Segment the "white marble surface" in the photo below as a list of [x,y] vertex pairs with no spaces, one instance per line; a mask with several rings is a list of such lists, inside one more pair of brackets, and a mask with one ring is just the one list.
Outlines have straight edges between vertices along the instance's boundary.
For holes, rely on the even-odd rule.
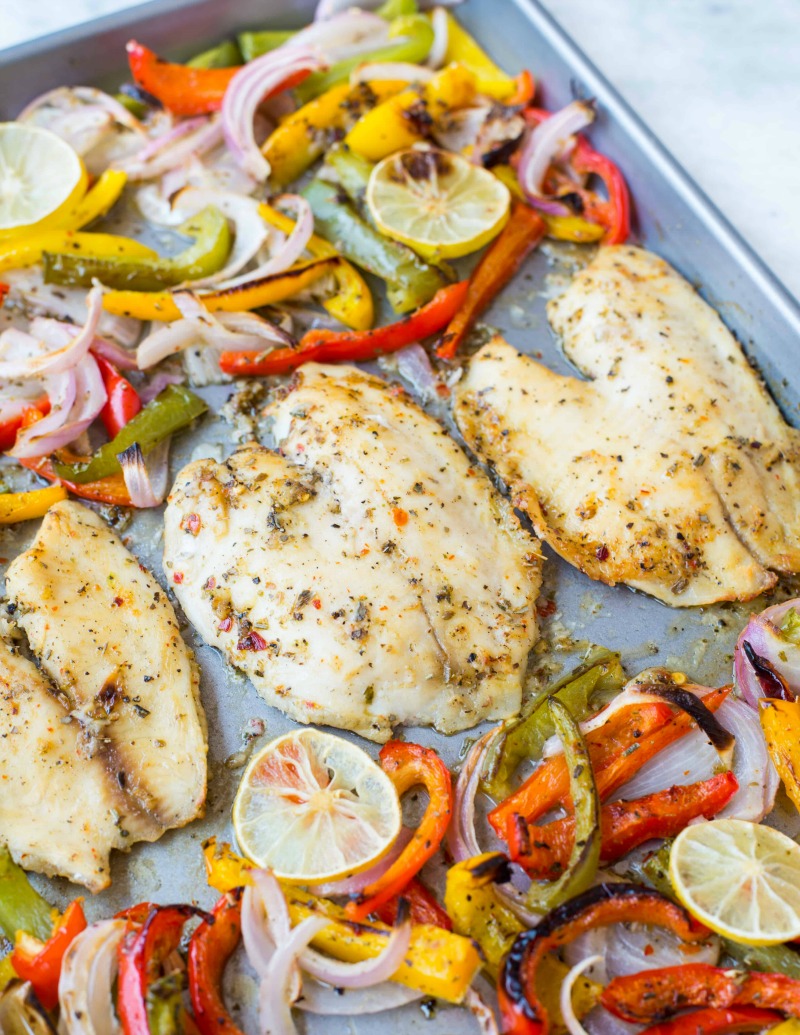
[[[800,97],[800,0],[602,0],[543,0],[546,5],[791,291],[800,297],[800,207],[798,203],[800,136],[797,102]],[[127,0],[0,0],[0,48],[133,4]]]

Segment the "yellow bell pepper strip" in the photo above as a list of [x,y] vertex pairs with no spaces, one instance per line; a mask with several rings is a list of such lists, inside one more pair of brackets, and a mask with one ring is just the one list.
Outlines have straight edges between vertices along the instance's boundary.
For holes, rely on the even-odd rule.
[[[351,264],[339,256],[332,244],[313,233],[307,245],[307,250],[314,258],[323,259],[338,257],[339,261],[332,273],[337,286],[336,294],[322,302],[323,307],[333,316],[348,327],[355,330],[368,330],[374,322],[374,305],[372,295],[368,286],[363,278]],[[292,219],[263,202],[259,207],[259,213],[265,222],[286,234],[290,234],[295,225]]]
[[421,14],[396,18],[391,24],[390,38],[398,40],[373,52],[358,55],[338,62],[326,71],[312,73],[294,90],[302,105],[341,82],[349,80],[351,73],[362,64],[393,62],[416,64],[422,63],[428,55],[434,40],[433,28],[427,18]]
[[270,181],[281,188],[299,178],[324,152],[336,133],[344,130],[365,112],[400,92],[406,84],[401,80],[386,80],[359,84],[354,87],[347,83],[338,84],[285,118],[264,143],[262,153],[271,167]]
[[104,171],[90,189],[77,204],[60,222],[60,228],[67,230],[78,230],[107,214],[119,198],[127,182],[127,174],[121,170],[109,169]]
[[117,474],[122,470],[117,456],[134,444],[138,444],[145,455],[166,439],[186,427],[208,410],[207,404],[185,386],[170,384],[134,416],[126,424],[112,440],[99,447],[88,462],[67,463],[55,462],[55,469],[60,477],[74,484],[86,484]]
[[427,303],[446,282],[444,274],[437,268],[424,262],[408,247],[385,237],[367,222],[343,199],[337,188],[316,178],[301,192],[311,205],[317,229],[347,258],[366,271],[384,280],[387,286],[387,297],[395,312],[406,313]]
[[477,77],[477,88],[479,93],[486,94],[497,100],[508,104],[518,89],[518,82],[497,66],[470,35],[448,11],[447,14],[448,41],[444,57],[444,63],[456,62],[468,68]]
[[47,488],[19,493],[8,493],[0,495],[0,525],[7,525],[42,517],[53,504],[67,498],[67,492],[61,485]]
[[100,259],[107,258],[154,259],[159,257],[154,250],[131,238],[108,234],[65,230],[53,230],[32,234],[0,245],[0,272],[32,266],[41,261],[44,252],[66,252],[86,258]]
[[443,359],[453,359],[477,318],[487,307],[512,278],[527,257],[539,244],[545,233],[545,224],[538,214],[524,202],[514,201],[509,219],[504,228],[485,252],[470,278],[470,288],[464,303],[445,332],[436,354]]
[[[482,965],[478,948],[472,940],[432,924],[413,924],[411,942],[404,963],[391,980],[421,992],[454,1003],[460,1003]],[[384,948],[392,927],[383,923],[352,923],[346,918],[344,909],[327,900],[304,891],[295,885],[282,884],[293,927],[309,916],[325,915],[334,921],[311,941],[314,947],[337,959],[347,962],[358,962],[376,957]],[[248,870],[253,868],[251,863],[234,853],[228,845],[217,843],[213,837],[202,846],[209,885],[223,893],[250,883]]]
[[[579,243],[596,243],[602,239],[606,231],[604,226],[590,222],[578,215],[555,215],[539,212],[546,225],[548,238]],[[515,172],[508,164],[493,166],[492,171],[509,189],[514,197],[522,201],[526,200]]]
[[412,87],[392,97],[363,115],[345,137],[345,144],[353,151],[371,161],[376,162],[397,151],[408,148],[428,135],[431,124],[448,111],[468,106],[476,94],[476,80],[474,74],[461,64],[451,64],[435,75],[430,82],[418,88]]
[[93,258],[68,252],[44,251],[43,256],[44,282],[89,288],[96,279],[106,286],[121,290],[154,291],[212,275],[224,266],[231,249],[232,237],[228,222],[222,212],[212,206],[208,206],[183,223],[176,232],[195,239],[190,246],[173,258],[133,259],[127,257]]
[[[342,261],[337,255],[296,265],[287,271],[224,290],[206,293],[199,296],[209,311],[241,312],[279,303],[306,289],[326,274],[335,274]],[[103,297],[103,309],[115,315],[128,316],[141,320],[160,321],[171,321],[181,318],[182,314],[169,291],[144,292],[124,291],[108,291]]]
[[800,810],[800,702],[783,700],[775,698],[759,698],[760,719],[770,756],[784,785],[787,794],[798,810]]
[[245,62],[249,62],[281,46],[292,38],[296,34],[294,30],[267,30],[265,31],[252,31],[240,33],[237,38],[239,49]]

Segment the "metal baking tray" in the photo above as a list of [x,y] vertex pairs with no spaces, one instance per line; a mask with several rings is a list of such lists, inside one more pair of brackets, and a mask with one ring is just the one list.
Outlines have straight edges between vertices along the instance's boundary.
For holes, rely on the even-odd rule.
[[[537,75],[547,107],[560,107],[575,96],[597,98],[600,112],[591,139],[621,164],[635,199],[635,238],[674,264],[718,310],[763,374],[789,421],[796,424],[800,393],[800,306],[754,254],[600,74],[543,9],[532,0],[466,0],[457,14],[501,65],[511,70],[528,67]],[[307,0],[153,0],[145,5],[0,52],[0,119],[12,118],[34,96],[57,85],[87,83],[112,88],[125,75],[124,44],[133,35],[177,60],[245,27],[296,27],[307,22],[316,4]],[[712,686],[729,680],[733,643],[748,614],[764,603],[675,610],[623,587],[610,588],[586,578],[547,551],[544,597],[555,599],[557,613],[542,624],[547,650],[536,657],[555,668],[568,663],[568,649],[590,641],[620,650],[630,675],[652,664],[666,664]],[[209,726],[209,794],[205,819],[112,859],[113,887],[87,902],[89,917],[106,915],[136,900],[212,902],[202,871],[200,844],[210,833],[230,840],[230,807],[241,771],[235,767],[246,723],[255,716],[266,721],[266,736],[275,736],[294,725],[260,699],[248,682],[229,671],[216,651],[202,645],[187,623],[183,633],[196,650],[202,670],[202,693]],[[537,354],[555,370],[573,373],[546,323],[544,303],[569,270],[570,250],[546,248],[537,253],[484,318],[521,350]],[[474,1030],[468,1014],[441,1006],[431,1018],[413,1004],[402,1011],[351,1020],[341,1017],[309,1018],[307,1030],[314,1033],[351,1031],[363,1035],[382,1030],[435,1033]],[[179,440],[172,459],[173,474],[190,458],[231,449],[230,427],[221,419],[209,416],[195,432]],[[161,513],[138,513],[124,536],[135,553],[165,582],[161,564]],[[241,1007],[241,1022],[252,1031],[256,983],[244,969],[229,968],[230,995]],[[407,736],[436,746],[449,764],[456,766],[473,733],[447,738],[428,730],[412,731]],[[33,538],[36,528],[25,526],[19,535],[0,530],[0,561],[9,560]],[[76,890],[65,882],[34,878],[50,896],[63,904]],[[217,411],[231,391],[228,385],[203,392]]]

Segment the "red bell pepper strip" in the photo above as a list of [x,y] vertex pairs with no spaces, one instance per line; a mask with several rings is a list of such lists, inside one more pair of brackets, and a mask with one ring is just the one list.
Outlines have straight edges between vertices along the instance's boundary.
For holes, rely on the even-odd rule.
[[750,1007],[741,1007],[734,1009],[716,1009],[698,1010],[666,1022],[646,1028],[640,1035],[725,1035],[736,1032],[762,1031],[778,1024],[783,1019],[779,1013],[768,1010]]
[[437,350],[437,355],[444,359],[452,359],[477,318],[512,278],[531,251],[537,247],[547,231],[546,223],[531,207],[518,200],[513,203],[509,220],[504,228],[485,252],[469,280],[469,289],[460,308],[453,316]]
[[[648,761],[666,747],[684,735],[692,726],[692,719],[685,713],[676,714],[668,707],[659,702],[631,706],[614,712],[606,723],[589,734],[586,739],[601,801],[605,800],[631,778]],[[514,815],[518,814],[532,822],[566,800],[569,792],[569,778],[563,756],[558,755],[548,759],[510,796],[489,813],[488,819],[499,837],[505,839]],[[711,691],[703,696],[703,702],[712,713],[719,708],[733,688],[729,686]]]
[[10,289],[9,285],[4,283],[0,283],[0,308],[4,304],[4,300]]
[[27,426],[49,413],[50,407],[49,399],[45,396],[26,407],[18,414],[0,423],[0,451],[5,451],[12,448],[16,440],[17,433],[23,426]]
[[236,376],[271,376],[289,373],[307,361],[326,363],[367,361],[385,353],[393,352],[437,333],[445,328],[466,298],[469,282],[463,281],[439,290],[431,301],[411,314],[392,324],[366,331],[334,331],[323,329],[311,330],[304,335],[297,348],[282,348],[265,353],[261,351],[224,351],[219,359],[222,372]]
[[30,982],[39,1000],[46,1009],[53,1009],[58,1003],[58,986],[64,956],[71,943],[87,926],[81,900],[75,900],[67,908],[55,925],[51,936],[45,944],[25,932],[18,932],[11,962],[16,973],[22,980]]
[[595,928],[621,922],[637,922],[666,928],[684,941],[695,942],[704,939],[710,932],[695,921],[683,908],[656,892],[634,884],[618,883],[597,885],[546,914],[535,927],[518,935],[503,962],[498,983],[498,998],[504,1035],[548,1035],[549,1019],[545,1008],[538,998],[536,986],[537,969],[542,958],[549,952],[567,944],[585,932]]
[[407,900],[410,910],[410,917],[413,924],[427,924],[437,926],[449,931],[453,929],[452,921],[447,913],[431,891],[419,880],[419,879],[415,878],[402,890],[402,893],[376,909],[375,913],[379,920],[391,926],[395,926],[400,898]]
[[[604,805],[601,811],[601,863],[606,864],[616,861],[650,839],[675,837],[691,821],[700,817],[710,819],[725,807],[740,787],[733,772],[724,772],[707,780],[684,786],[677,786],[630,801],[620,801]],[[532,878],[549,880],[556,878],[567,864],[573,846],[575,822],[574,817],[568,816],[544,825],[532,825],[519,816],[509,831],[509,854],[512,860],[523,866]]]
[[[54,469],[52,461],[48,456],[19,460],[20,464],[33,471],[46,480],[63,485],[68,491],[77,497],[114,506],[132,507],[131,499],[122,475],[114,475],[84,484],[77,484],[60,478]],[[61,450],[60,455],[67,462],[76,462],[84,458],[74,456],[65,450]]]
[[100,417],[110,438],[113,439],[119,432],[142,408],[142,402],[136,390],[130,382],[120,374],[116,367],[102,356],[95,355],[107,394],[107,400],[100,413]]
[[508,106],[522,106],[530,104],[534,97],[536,90],[536,85],[535,80],[531,72],[527,68],[515,77],[516,91],[503,103]]
[[411,840],[388,870],[369,885],[346,905],[346,914],[349,920],[360,921],[401,893],[426,862],[436,853],[443,839],[452,813],[453,798],[451,774],[434,750],[411,743],[390,741],[380,750],[381,765],[396,787],[399,796],[413,787],[423,785],[429,793],[429,802],[424,815]]
[[242,889],[238,888],[222,896],[213,909],[212,917],[198,926],[190,940],[187,960],[189,987],[195,1021],[202,1035],[242,1035],[241,1031],[231,1018],[226,1008],[222,994],[222,980],[226,964],[238,945],[241,935],[241,905]]
[[178,949],[186,920],[195,915],[208,915],[189,905],[153,906],[141,925],[129,917],[128,928],[119,946],[118,955],[119,968],[117,1007],[124,1035],[149,1035],[147,996],[150,985],[161,976],[163,963],[170,954]]
[[602,243],[608,245],[625,243],[630,235],[630,196],[624,176],[614,162],[594,149],[583,136],[579,136],[571,160],[572,167],[580,174],[596,175],[604,182],[608,200],[603,200],[594,192],[582,189],[577,190],[582,200],[584,217],[607,228]]
[[169,63],[135,40],[131,40],[126,47],[130,69],[134,79],[138,86],[161,102],[172,114],[186,116],[203,114],[219,110],[228,85],[238,71],[238,67],[205,69]]
[[604,989],[600,998],[601,1004],[616,1016],[628,1021],[645,1024],[666,1019],[674,1013],[692,1007],[723,1009],[741,1006],[756,1006],[777,1010],[794,1017],[800,1016],[800,980],[778,973],[746,972],[720,968],[705,964],[686,964],[637,973],[615,978]]

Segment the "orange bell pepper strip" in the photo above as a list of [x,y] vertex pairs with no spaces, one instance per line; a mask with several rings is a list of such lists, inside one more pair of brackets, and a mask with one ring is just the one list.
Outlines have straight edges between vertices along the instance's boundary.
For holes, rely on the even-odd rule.
[[51,936],[45,944],[26,932],[18,932],[11,960],[15,972],[22,980],[30,983],[43,1006],[52,1010],[58,1003],[58,986],[64,956],[71,943],[87,926],[81,900],[77,899],[71,903],[55,925]]
[[449,770],[434,751],[416,744],[390,740],[380,751],[381,765],[396,787],[399,796],[411,788],[421,785],[427,789],[429,796],[428,807],[412,839],[385,873],[370,884],[346,905],[346,914],[349,920],[361,921],[402,892],[423,866],[438,850],[449,824],[453,803],[452,779]]
[[547,1035],[550,1026],[547,1011],[537,992],[536,977],[543,957],[553,950],[568,944],[587,931],[612,924],[637,922],[666,928],[685,942],[696,942],[708,937],[708,929],[693,920],[686,910],[658,893],[635,884],[609,883],[597,885],[557,907],[543,917],[536,926],[518,935],[503,962],[498,983],[498,999],[504,1035]]
[[536,85],[535,80],[531,72],[527,68],[514,78],[516,88],[514,93],[503,102],[508,106],[522,106],[530,104],[533,100],[536,90]]
[[485,252],[469,280],[469,288],[463,303],[449,324],[436,353],[442,359],[453,359],[475,321],[507,283],[511,280],[525,259],[547,233],[547,224],[531,207],[516,199],[512,205],[511,215],[504,228]]
[[9,293],[10,289],[9,285],[5,283],[0,283],[0,308],[4,304],[5,296]]
[[231,1017],[225,1005],[222,993],[222,980],[226,964],[238,945],[241,937],[241,906],[242,888],[238,888],[222,896],[213,909],[213,922],[205,921],[198,926],[190,939],[187,962],[189,989],[195,1021],[201,1035],[243,1035]]
[[697,1010],[665,1022],[644,1029],[640,1035],[726,1035],[737,1032],[754,1032],[765,1031],[774,1027],[782,1020],[782,1015],[774,1011],[753,1007],[738,1007],[729,1009],[709,1009]]
[[675,1013],[691,1007],[720,1009],[743,1006],[753,1006],[777,1010],[794,1017],[800,1017],[800,980],[778,973],[745,972],[698,963],[689,963],[626,975],[613,979],[601,993],[600,1003],[617,1017],[638,1024],[663,1020]]
[[[633,800],[620,801],[604,805],[601,811],[601,840],[600,863],[607,864],[614,862],[651,838],[674,838],[691,821],[700,817],[710,819],[726,806],[738,790],[739,784],[733,772],[723,772],[707,780],[684,786],[676,786]],[[509,854],[512,860],[523,866],[532,878],[548,880],[557,878],[568,862],[574,839],[575,819],[571,815],[541,826],[529,824],[518,814],[509,831]]]
[[[621,709],[611,715],[608,721],[586,737],[600,799],[604,801],[635,774],[648,761],[691,729],[693,721],[686,713],[675,714],[670,707],[658,701]],[[569,778],[563,756],[558,755],[548,759],[510,796],[489,813],[488,819],[498,836],[505,839],[515,813],[532,822],[567,799],[569,791]],[[712,713],[718,709],[733,688],[729,686],[710,691],[701,700]]]
[[131,73],[138,86],[161,102],[172,114],[183,116],[199,115],[219,110],[226,90],[239,67],[205,69],[169,63],[135,40],[130,40],[126,46]]
[[297,348],[282,348],[269,351],[223,351],[219,363],[223,372],[236,376],[270,376],[288,373],[308,361],[326,363],[367,361],[383,354],[395,351],[435,334],[447,326],[467,296],[469,282],[463,281],[439,290],[430,302],[393,324],[364,331],[335,331],[320,329],[307,331]]

